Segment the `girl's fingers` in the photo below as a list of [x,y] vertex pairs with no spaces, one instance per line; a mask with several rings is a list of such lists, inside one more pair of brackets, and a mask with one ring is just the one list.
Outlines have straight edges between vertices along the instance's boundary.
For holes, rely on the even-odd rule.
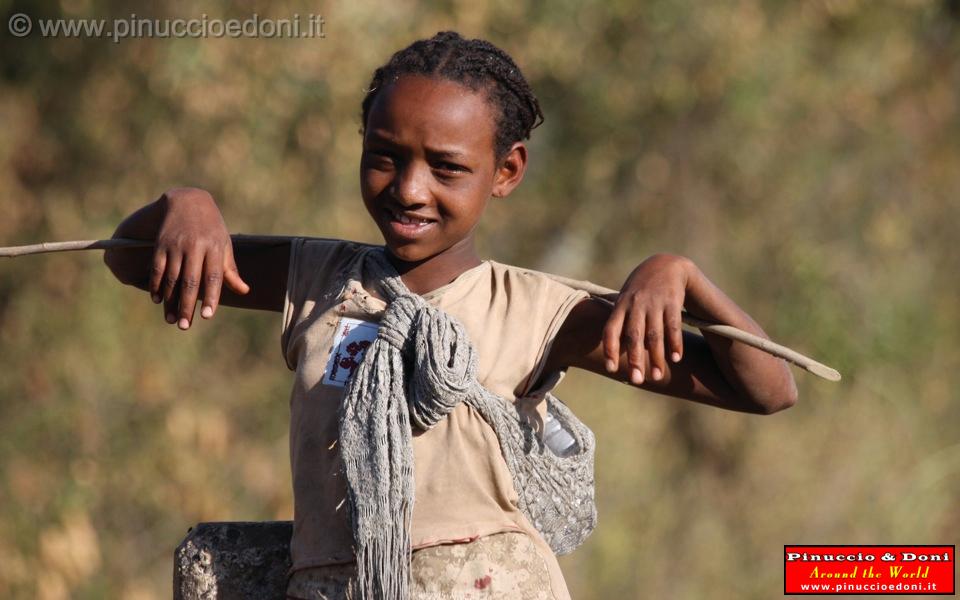
[[660,380],[665,372],[666,366],[664,354],[664,345],[663,330],[664,316],[661,311],[654,311],[647,315],[646,328],[643,339],[643,343],[650,355],[651,370],[650,374],[653,380]]
[[681,312],[678,307],[668,306],[664,314],[664,321],[671,361],[675,363],[681,359],[683,351],[683,344]]
[[248,284],[241,278],[233,256],[232,246],[228,246],[224,254],[224,269],[223,273],[225,282],[231,290],[240,295],[244,295],[248,293],[250,289]]
[[169,299],[163,299],[163,308],[165,320],[168,324],[174,324],[178,321],[176,315],[179,298],[179,286],[175,286],[175,288]]
[[154,303],[160,303],[163,297],[162,292],[163,276],[166,268],[167,258],[165,250],[158,245],[154,251],[148,284],[148,288],[151,298]]
[[603,345],[604,355],[606,359],[605,366],[608,372],[615,372],[619,369],[620,347],[620,338],[624,320],[625,312],[622,305],[618,302],[611,313],[605,325],[603,333]]
[[180,286],[178,320],[178,326],[182,331],[189,328],[194,314],[203,272],[203,255],[195,252],[187,256],[185,264],[180,276]]
[[645,377],[644,368],[644,357],[643,334],[647,321],[645,313],[639,310],[631,310],[627,317],[622,336],[625,344],[629,370],[628,374],[631,382],[636,385],[643,383]]
[[173,251],[167,253],[165,269],[162,278],[162,285],[161,294],[162,298],[165,302],[169,303],[173,297],[179,281],[182,259],[182,255]]
[[223,281],[223,273],[222,268],[223,260],[221,252],[215,248],[210,250],[204,258],[203,269],[203,299],[201,309],[201,317],[207,319],[212,318],[218,305]]

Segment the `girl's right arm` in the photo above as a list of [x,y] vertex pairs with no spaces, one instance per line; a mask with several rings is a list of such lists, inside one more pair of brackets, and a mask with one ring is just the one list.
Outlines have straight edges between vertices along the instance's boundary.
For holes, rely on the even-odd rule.
[[158,200],[139,209],[124,220],[114,233],[114,238],[129,238],[156,241],[155,248],[127,248],[106,250],[103,259],[119,281],[149,292],[155,303],[163,302],[167,323],[177,323],[180,329],[188,329],[192,322],[197,300],[202,299],[201,317],[212,318],[219,304],[244,308],[281,311],[285,295],[290,245],[282,242],[269,246],[234,246],[222,217],[211,194],[196,188],[174,188],[164,193]]

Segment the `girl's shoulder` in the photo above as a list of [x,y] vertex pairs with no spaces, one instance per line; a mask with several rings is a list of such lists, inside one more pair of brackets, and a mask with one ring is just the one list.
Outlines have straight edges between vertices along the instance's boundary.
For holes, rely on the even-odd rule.
[[486,260],[490,265],[494,285],[506,294],[517,295],[520,291],[528,300],[554,298],[562,302],[566,301],[572,298],[585,298],[590,296],[588,291],[593,284],[544,272],[528,267],[507,264],[492,260]]
[[338,254],[353,255],[376,246],[377,245],[351,240],[336,238],[303,236],[294,238],[292,244],[294,253],[301,254],[307,257],[318,256],[328,256]]
[[376,245],[338,238],[314,237],[295,237],[291,243],[290,258],[290,275],[292,279],[301,276],[309,276],[314,279],[326,272],[338,273],[343,263],[349,262]]
[[334,288],[342,285],[351,272],[355,270],[359,258],[374,245],[339,238],[309,237],[295,237],[291,243],[289,259],[287,287],[289,298],[296,303],[318,295],[327,296],[334,292]]
[[471,311],[485,313],[487,319],[504,323],[508,329],[515,327],[522,329],[541,329],[544,334],[555,332],[574,306],[589,296],[587,292],[557,280],[553,275],[534,269],[487,260],[488,267],[479,272],[487,277],[476,277],[461,290],[461,298]]

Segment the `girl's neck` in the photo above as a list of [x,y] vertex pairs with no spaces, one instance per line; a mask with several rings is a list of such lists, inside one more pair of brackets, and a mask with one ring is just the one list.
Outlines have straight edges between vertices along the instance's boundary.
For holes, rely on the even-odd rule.
[[454,246],[441,253],[419,261],[413,262],[403,261],[397,258],[387,251],[387,258],[396,269],[401,276],[401,280],[411,292],[420,295],[430,292],[449,283],[462,273],[482,263],[476,252],[472,241],[462,247]]

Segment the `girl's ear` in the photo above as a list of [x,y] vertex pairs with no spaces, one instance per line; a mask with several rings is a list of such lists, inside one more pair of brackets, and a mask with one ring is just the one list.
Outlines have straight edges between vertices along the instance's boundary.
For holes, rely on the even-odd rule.
[[527,150],[523,142],[516,142],[499,162],[494,177],[494,183],[492,191],[492,196],[500,198],[507,196],[517,187],[522,180],[527,164]]

